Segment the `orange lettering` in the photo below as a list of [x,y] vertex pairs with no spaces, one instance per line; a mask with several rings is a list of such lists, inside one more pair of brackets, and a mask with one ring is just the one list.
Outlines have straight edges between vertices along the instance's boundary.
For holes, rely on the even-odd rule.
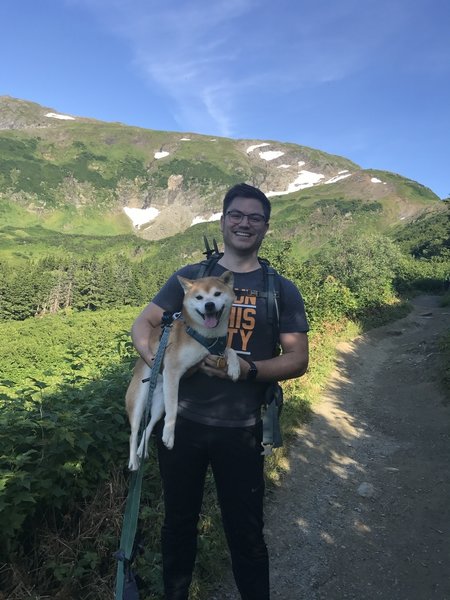
[[231,309],[230,314],[228,326],[231,328],[235,327],[236,311],[236,307],[233,305]]
[[240,330],[240,333],[242,341],[242,351],[246,352],[248,343],[252,335],[253,331],[250,331],[246,332],[242,330]]
[[242,328],[250,330],[253,330],[255,327],[255,309],[253,308],[247,308],[243,310]]
[[228,347],[232,347],[232,344],[233,338],[235,334],[239,330],[230,328],[228,329],[227,340],[227,345]]

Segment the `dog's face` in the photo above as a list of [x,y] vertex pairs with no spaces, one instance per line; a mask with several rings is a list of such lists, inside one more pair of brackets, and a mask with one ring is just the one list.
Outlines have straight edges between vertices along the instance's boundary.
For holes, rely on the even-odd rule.
[[183,305],[183,310],[198,326],[209,329],[215,328],[225,320],[227,325],[231,307],[235,297],[233,287],[234,279],[233,275],[230,271],[226,271],[221,277],[206,277],[195,280],[192,280],[178,276],[180,283],[185,291],[185,295]]

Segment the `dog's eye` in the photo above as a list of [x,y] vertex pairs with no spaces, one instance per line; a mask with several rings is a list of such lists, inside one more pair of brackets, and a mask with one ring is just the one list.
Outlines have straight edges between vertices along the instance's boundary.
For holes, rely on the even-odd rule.
[[197,295],[196,298],[198,300],[202,300],[203,298],[203,296],[201,295]]
[[221,292],[220,291],[216,291],[214,294],[215,297],[217,297],[221,295]]

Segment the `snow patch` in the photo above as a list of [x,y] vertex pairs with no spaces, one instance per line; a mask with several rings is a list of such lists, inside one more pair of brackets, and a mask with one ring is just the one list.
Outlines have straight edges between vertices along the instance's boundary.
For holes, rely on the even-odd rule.
[[203,217],[199,216],[195,217],[192,222],[191,225],[192,226],[200,223],[207,222],[219,221],[222,215],[222,212],[218,212],[220,213],[215,213],[212,215],[207,219]]
[[71,116],[67,115],[54,113],[51,112],[44,115],[49,118],[53,118],[61,120],[75,120],[75,118]]
[[351,173],[346,173],[348,174],[338,175],[324,182],[326,184],[331,184],[351,176]]
[[324,175],[304,170],[301,170],[298,176],[295,181],[288,185],[288,193],[304,188],[311,187],[317,183],[324,178]]
[[339,175],[350,172],[346,169],[346,170],[339,171],[338,174]]
[[190,138],[182,137],[184,138],[180,138],[180,141],[191,141],[191,138]]
[[253,145],[248,147],[246,151],[247,153],[247,154],[251,152],[257,148],[262,147],[268,146],[271,144],[267,143],[260,143],[262,144]]
[[372,183],[381,183],[383,182],[379,179],[375,177],[372,177],[371,180]]
[[293,182],[289,184],[286,191],[270,191],[265,195],[268,197],[281,195],[285,195],[305,188],[311,187],[320,182],[320,180],[324,178],[324,175],[307,171],[305,170],[301,170],[297,178]]
[[151,207],[145,209],[125,207],[124,206],[123,210],[133,223],[133,227],[137,228],[150,221],[155,219],[158,215],[160,211],[158,209]]
[[267,151],[263,152],[259,152],[259,155],[263,160],[270,161],[280,157],[280,156],[284,155],[284,152],[280,151]]
[[286,169],[291,167],[293,165],[283,164],[276,167],[279,169],[282,168],[282,169]]
[[165,157],[169,155],[169,152],[165,151],[161,151],[159,152],[155,152],[154,154],[154,158],[156,159],[160,159]]

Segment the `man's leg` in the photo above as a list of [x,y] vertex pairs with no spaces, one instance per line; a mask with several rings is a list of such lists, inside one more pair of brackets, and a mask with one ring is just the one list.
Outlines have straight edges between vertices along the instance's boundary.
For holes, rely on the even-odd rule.
[[244,428],[218,428],[216,441],[211,452],[211,463],[215,479],[224,527],[231,555],[233,571],[237,586],[243,600],[270,600],[269,583],[269,567],[267,547],[264,540],[263,531],[264,464],[264,460],[261,454],[261,423],[254,427]]
[[163,564],[163,576],[166,600],[188,600],[190,586],[197,550],[197,525],[201,508],[205,476],[208,464],[207,453],[203,450],[202,437],[202,425],[178,417],[175,432],[175,443],[172,450],[168,450],[161,441],[161,425],[158,429],[157,438],[159,464],[164,493],[165,517],[161,533]]

